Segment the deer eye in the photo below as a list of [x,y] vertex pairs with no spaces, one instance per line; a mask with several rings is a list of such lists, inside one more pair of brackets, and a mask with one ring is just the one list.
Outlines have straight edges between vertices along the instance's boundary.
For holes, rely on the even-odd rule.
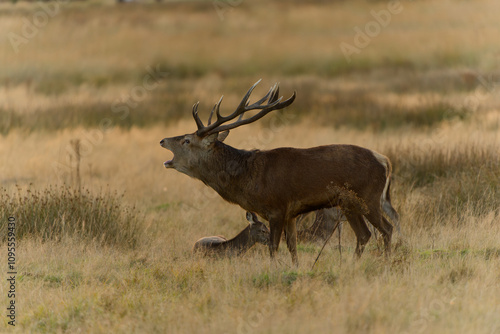
[[190,144],[190,140],[188,139],[184,139],[182,143],[183,144]]

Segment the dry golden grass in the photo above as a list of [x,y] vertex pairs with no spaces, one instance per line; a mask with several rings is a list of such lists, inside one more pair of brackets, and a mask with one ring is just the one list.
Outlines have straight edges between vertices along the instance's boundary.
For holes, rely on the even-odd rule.
[[[349,64],[338,48],[340,41],[353,42],[353,28],[371,20],[370,11],[386,8],[386,2],[344,1],[300,4],[245,2],[226,12],[221,22],[211,2],[192,4],[138,4],[115,6],[112,1],[70,3],[15,54],[5,34],[0,35],[0,176],[0,186],[15,196],[17,186],[32,191],[78,184],[71,140],[81,139],[80,183],[98,198],[109,190],[124,194],[120,207],[134,207],[143,232],[131,248],[117,247],[72,234],[43,242],[36,233],[18,240],[17,327],[12,329],[3,315],[0,332],[83,333],[300,333],[500,333],[500,135],[500,101],[498,97],[498,1],[403,1],[404,10]],[[300,268],[292,268],[290,257],[283,243],[274,263],[270,261],[267,248],[257,245],[240,259],[208,259],[192,257],[190,248],[199,237],[210,235],[233,236],[246,225],[243,209],[227,203],[198,181],[163,167],[162,162],[172,155],[157,144],[162,138],[194,131],[189,108],[198,99],[205,111],[224,93],[223,111],[229,111],[249,86],[262,76],[263,82],[254,95],[262,94],[270,83],[281,80],[282,94],[299,93],[293,107],[233,131],[225,142],[239,148],[305,147],[346,142],[374,149],[389,156],[394,163],[393,203],[401,215],[403,238],[396,237],[391,257],[381,257],[375,240],[371,240],[361,260],[352,260],[355,238],[349,227],[343,229],[341,258],[332,240],[314,268],[310,269],[322,245],[299,244]],[[122,120],[112,109],[113,104],[141,84],[149,66],[158,66],[169,74]],[[0,4],[0,31],[20,32],[23,17],[33,15],[40,7],[37,3]],[[0,305],[7,305],[6,284],[0,284]],[[101,120],[110,118],[112,127],[100,128]],[[20,224],[44,223],[39,216]],[[6,242],[0,244],[3,262]],[[0,216],[10,215],[2,206]]]
[[[178,243],[172,244],[157,240],[137,253],[125,253],[110,249],[98,249],[69,241],[57,244],[42,244],[26,241],[19,256],[24,261],[19,285],[22,302],[19,312],[22,328],[40,332],[148,332],[211,333],[218,332],[241,333],[256,332],[295,333],[304,331],[360,333],[415,332],[440,333],[472,332],[477,333],[495,333],[498,328],[499,251],[484,252],[486,245],[495,246],[500,235],[498,227],[491,218],[478,221],[469,221],[466,230],[456,228],[441,229],[438,238],[439,249],[432,249],[430,244],[420,242],[408,249],[397,249],[389,260],[368,251],[360,261],[353,261],[349,251],[340,262],[336,251],[327,248],[316,268],[309,270],[316,254],[309,251],[301,251],[302,268],[295,270],[282,263],[290,260],[282,252],[278,257],[278,265],[270,265],[267,253],[259,248],[239,260],[209,260],[194,258],[186,251],[180,252]],[[428,233],[412,229],[411,243],[420,238],[429,239]],[[468,248],[464,249],[464,239]]]
[[[52,332],[189,332],[261,332],[286,333],[316,330],[320,332],[338,331],[351,333],[420,332],[446,333],[461,332],[495,333],[498,328],[500,268],[500,228],[497,209],[477,212],[472,202],[460,208],[460,222],[453,214],[440,215],[427,206],[446,194],[446,189],[435,186],[430,193],[422,187],[413,188],[409,176],[396,174],[393,193],[395,206],[402,214],[403,242],[388,259],[381,257],[375,242],[371,241],[361,260],[352,261],[355,238],[347,227],[342,240],[344,250],[341,260],[332,240],[314,269],[310,269],[321,245],[299,245],[300,268],[291,268],[289,255],[283,244],[276,263],[271,263],[266,249],[259,245],[240,259],[211,260],[192,257],[190,251],[194,242],[201,236],[223,234],[231,237],[245,226],[244,211],[225,202],[200,182],[162,167],[162,162],[171,154],[159,147],[157,141],[164,136],[192,131],[193,121],[182,121],[175,127],[125,131],[115,129],[106,134],[103,142],[82,158],[82,180],[84,185],[96,189],[108,186],[125,192],[124,203],[135,204],[144,215],[143,227],[147,237],[133,250],[109,248],[69,238],[59,242],[42,243],[28,238],[19,242],[19,319],[21,331]],[[474,138],[476,147],[485,149],[498,143],[497,131],[478,131],[477,123],[472,122],[449,125],[434,134],[399,132],[381,138],[373,133],[347,129],[324,128],[304,123],[282,127],[273,132],[256,124],[233,131],[227,142],[238,147],[313,146],[327,143],[350,142],[386,151],[405,154],[419,166],[431,163],[439,154],[429,152],[429,144],[440,137],[439,149],[435,145],[435,152],[460,152],[460,140],[465,133]],[[58,134],[34,133],[20,141],[16,131],[5,138],[0,153],[16,167],[2,172],[25,185],[30,182],[39,187],[59,182],[50,165],[55,160],[64,159],[64,149],[70,139],[81,135],[78,130]],[[488,191],[498,200],[498,179],[496,186]],[[481,177],[464,167],[470,179]],[[441,182],[450,181],[450,176],[436,176]]]

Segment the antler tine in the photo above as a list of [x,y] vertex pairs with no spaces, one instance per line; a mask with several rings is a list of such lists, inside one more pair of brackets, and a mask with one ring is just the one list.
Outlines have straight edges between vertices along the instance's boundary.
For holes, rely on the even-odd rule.
[[[262,104],[273,92],[276,88],[276,84],[272,87],[265,96],[256,102],[250,105],[249,98],[254,89],[262,79],[259,79],[247,92],[242,100],[234,112],[230,115],[225,117],[218,115],[218,120],[221,119],[221,124],[228,121],[233,119],[239,115],[237,122],[241,120],[245,112],[250,110],[257,109],[262,109],[267,106],[262,106]],[[220,107],[221,98],[218,104]]]
[[279,86],[280,85],[276,84],[276,88],[273,93],[269,99],[270,104],[271,103],[277,100],[279,95]]
[[205,127],[204,126],[201,120],[198,115],[198,111],[199,101],[193,105],[192,114],[198,128],[198,130],[199,130]]
[[207,126],[210,125],[211,125],[211,121],[216,105],[214,105],[214,107],[212,109],[208,119]]
[[[273,86],[272,86],[265,96],[251,105],[249,105],[249,100],[246,104],[245,108],[249,110],[258,108],[258,107],[262,105],[263,102],[267,100],[276,88],[276,84]],[[269,100],[270,102],[270,99]]]
[[275,85],[270,88],[270,89],[266,94],[266,95],[259,100],[255,102],[254,102],[251,106],[249,101],[246,102],[245,107],[246,108],[250,109],[254,109],[259,106],[262,105],[263,102],[267,100],[274,90],[276,85],[275,83]]
[[223,122],[222,119],[225,118],[221,116],[220,113],[220,105],[222,101],[224,96],[222,95],[218,102],[217,101],[216,108],[216,113],[217,119],[216,123],[219,122],[220,119],[222,123]]
[[273,103],[269,105],[264,106],[260,112],[253,116],[247,119],[243,120],[239,120],[232,123],[217,127],[215,131],[208,132],[208,134],[215,132],[220,132],[238,127],[242,125],[248,124],[256,121],[272,111],[282,109],[290,105],[295,100],[296,96],[296,92],[294,91],[293,95],[285,101],[281,102],[283,98],[281,97]]
[[247,92],[242,100],[236,109],[236,111],[232,114],[234,114],[237,112],[246,105],[249,98],[251,94],[255,88],[261,81],[263,79],[259,79]]
[[223,98],[223,94],[217,104],[215,104],[211,111],[208,121],[208,124],[206,125],[211,125],[211,121],[214,111],[217,110],[217,115],[220,115],[219,112],[220,105],[222,101]]
[[[220,116],[220,107],[223,97],[216,103],[212,110],[206,127],[204,127],[199,118],[193,106],[193,114],[198,126],[197,136],[204,136],[218,132],[235,128],[239,126],[253,122],[261,118],[272,110],[281,109],[291,104],[294,100],[296,96],[296,91],[291,97],[285,101],[281,102],[283,98],[279,97],[279,84],[277,83],[273,85],[264,97],[252,104],[249,103],[249,98],[254,89],[261,80],[259,80],[249,89],[233,113],[227,116]],[[260,112],[249,118],[244,120],[244,113],[251,110],[261,110]],[[215,111],[217,119],[213,124],[211,122],[214,111]],[[235,122],[223,125],[225,123],[236,118],[237,116],[238,118]],[[267,99],[267,104],[262,104],[266,101]]]
[[[271,108],[277,105],[282,99],[282,97],[278,99],[279,93],[279,84],[277,83],[273,86],[272,86],[268,92],[263,98],[251,105],[247,105],[247,110],[258,109],[264,109]],[[268,97],[268,104],[266,105],[262,105],[262,104]]]
[[214,113],[216,105],[214,103],[214,108],[213,106],[211,113],[210,111],[210,116],[208,116],[208,120],[207,125],[213,124],[212,123],[212,117]]

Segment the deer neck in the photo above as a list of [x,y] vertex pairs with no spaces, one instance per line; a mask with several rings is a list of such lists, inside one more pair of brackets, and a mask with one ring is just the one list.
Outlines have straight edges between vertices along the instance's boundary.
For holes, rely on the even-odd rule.
[[225,199],[230,202],[239,203],[238,197],[243,195],[247,186],[251,179],[251,165],[255,152],[251,151],[240,150],[219,142],[217,142],[208,158],[200,163],[199,175],[196,177],[212,188],[217,192]]
[[242,254],[255,244],[255,241],[252,241],[250,237],[250,225],[233,238],[224,242],[224,247],[227,251],[237,255],[241,255]]

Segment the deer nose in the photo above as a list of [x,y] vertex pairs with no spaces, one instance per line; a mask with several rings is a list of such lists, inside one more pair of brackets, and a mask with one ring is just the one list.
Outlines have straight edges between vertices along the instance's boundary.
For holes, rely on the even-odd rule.
[[161,140],[160,143],[161,146],[163,146],[164,142],[164,140]]

